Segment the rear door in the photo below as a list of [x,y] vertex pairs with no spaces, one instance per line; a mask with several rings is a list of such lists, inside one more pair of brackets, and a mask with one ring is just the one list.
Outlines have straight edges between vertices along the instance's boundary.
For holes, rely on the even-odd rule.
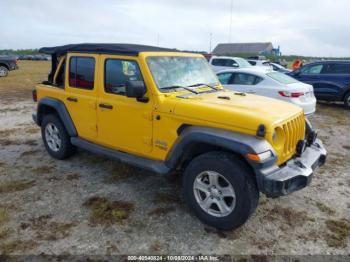
[[330,77],[330,75],[325,73],[327,70],[328,64],[321,63],[317,64],[313,64],[304,66],[300,69],[300,73],[295,78],[304,83],[311,84],[314,88],[314,92],[317,98],[324,99],[331,99],[334,94],[334,78]]
[[144,81],[138,62],[136,57],[131,57],[112,55],[101,55],[101,65],[103,65],[102,78],[99,83],[99,96],[97,105],[98,121],[98,139],[99,143],[108,147],[134,154],[147,156],[146,153],[152,150],[152,109],[153,101],[149,89],[145,95],[150,100],[142,102],[134,98],[126,97],[126,81]]
[[98,75],[96,70],[98,63],[98,55],[90,54],[68,54],[66,61],[66,77],[65,90],[63,100],[67,108],[77,130],[79,137],[93,141],[97,138],[97,115],[96,111],[97,91],[97,79]]

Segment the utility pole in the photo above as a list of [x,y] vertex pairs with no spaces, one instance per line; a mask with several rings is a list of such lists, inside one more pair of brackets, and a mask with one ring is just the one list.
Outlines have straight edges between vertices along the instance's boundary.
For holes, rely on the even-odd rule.
[[230,11],[230,16],[229,31],[229,43],[231,43],[232,26],[233,12],[233,0],[231,0]]
[[211,53],[212,49],[212,38],[213,34],[211,33],[210,34],[209,48],[209,55]]

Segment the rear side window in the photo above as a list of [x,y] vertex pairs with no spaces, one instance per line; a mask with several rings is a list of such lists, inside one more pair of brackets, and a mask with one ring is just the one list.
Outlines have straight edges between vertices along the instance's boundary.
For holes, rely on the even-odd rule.
[[252,61],[248,60],[249,63],[254,66],[257,64],[255,61]]
[[71,57],[70,59],[69,72],[69,86],[71,87],[84,89],[91,90],[94,88],[94,81],[95,63],[95,59],[91,57]]
[[285,84],[290,84],[298,82],[297,80],[285,74],[278,72],[273,72],[265,74],[274,80],[280,83]]
[[237,85],[255,85],[259,83],[263,80],[263,78],[251,74],[241,73],[236,73],[235,75],[234,73],[234,78],[232,80],[232,84]]
[[322,72],[322,74],[350,74],[350,64],[341,63],[337,64],[335,63],[331,63],[333,64],[326,64],[323,69]]
[[143,79],[139,68],[137,62],[129,60],[111,59],[107,59],[105,63],[105,78],[104,83],[105,87],[105,92],[115,94],[122,95],[126,95],[126,81],[143,81]]

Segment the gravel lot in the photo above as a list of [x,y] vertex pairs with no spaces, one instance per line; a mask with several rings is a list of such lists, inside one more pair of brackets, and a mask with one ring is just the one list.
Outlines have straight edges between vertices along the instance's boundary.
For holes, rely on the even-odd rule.
[[195,218],[180,199],[180,179],[169,179],[113,161],[107,158],[79,150],[77,154],[68,160],[61,161],[51,158],[46,152],[42,142],[39,128],[31,121],[31,114],[34,109],[34,103],[29,99],[30,91],[37,80],[44,79],[48,66],[46,62],[28,62],[20,64],[20,71],[11,72],[7,79],[0,79],[0,254],[48,254],[52,255],[73,254],[105,255],[112,254],[237,254],[245,255],[264,254],[350,254],[350,163],[348,159],[350,152],[350,112],[339,105],[319,103],[317,112],[310,119],[328,149],[329,155],[326,165],[320,169],[309,187],[286,197],[275,199],[268,199],[261,194],[259,207],[247,224],[235,231],[223,232],[205,226]]

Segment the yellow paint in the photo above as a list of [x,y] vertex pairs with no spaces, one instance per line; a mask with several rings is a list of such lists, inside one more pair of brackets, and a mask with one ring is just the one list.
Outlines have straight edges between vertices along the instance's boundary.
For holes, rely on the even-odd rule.
[[[133,154],[156,160],[165,160],[178,136],[177,130],[182,124],[217,128],[255,136],[259,125],[263,123],[266,127],[266,139],[274,148],[278,155],[278,163],[282,164],[293,156],[296,149],[286,152],[285,147],[285,139],[276,139],[275,144],[272,139],[275,128],[280,127],[278,135],[283,135],[283,124],[292,121],[296,124],[289,129],[291,133],[291,143],[295,143],[299,139],[304,138],[305,122],[293,120],[304,118],[302,109],[286,102],[264,97],[248,94],[244,96],[238,95],[231,91],[225,90],[219,85],[220,91],[212,93],[205,93],[198,95],[193,95],[186,91],[163,93],[158,90],[146,62],[147,57],[154,56],[180,56],[203,57],[199,54],[162,52],[143,52],[136,56],[97,54],[67,54],[67,61],[72,56],[86,56],[95,58],[95,83],[93,91],[69,87],[67,77],[69,73],[67,62],[66,71],[65,90],[40,85],[37,87],[38,99],[48,96],[62,100],[66,106],[78,131],[79,136],[92,142]],[[147,90],[146,95],[149,99],[148,103],[142,103],[122,95],[111,94],[104,91],[104,61],[109,58],[122,59],[136,61],[141,71]],[[104,109],[99,107],[100,103],[112,105],[112,110]],[[75,97],[79,99],[77,103],[67,101],[67,97]],[[231,100],[221,99],[217,96],[228,96]],[[179,95],[186,95],[186,98],[180,98]],[[127,66],[123,66],[123,70],[128,70]],[[203,86],[203,90],[209,89]]]

